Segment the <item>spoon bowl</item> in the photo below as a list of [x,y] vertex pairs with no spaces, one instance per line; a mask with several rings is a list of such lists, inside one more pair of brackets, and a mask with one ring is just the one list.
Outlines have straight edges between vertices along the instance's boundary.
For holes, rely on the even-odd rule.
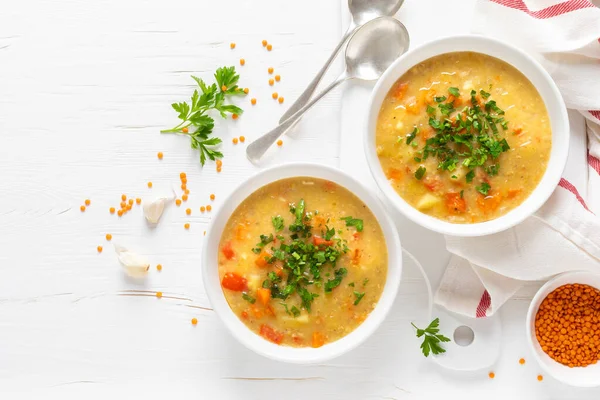
[[359,26],[371,20],[380,16],[393,16],[400,8],[405,0],[379,0],[375,1],[371,0],[348,0],[348,7],[353,19],[354,23]]
[[303,114],[318,102],[323,96],[343,82],[353,79],[357,79],[365,81],[376,81],[390,65],[408,49],[410,41],[408,32],[401,22],[392,17],[379,17],[368,22],[355,31],[348,43],[346,50],[346,70],[331,84],[307,104],[278,126],[254,141],[247,147],[246,152],[248,159],[254,163],[258,162],[271,145],[301,118]]

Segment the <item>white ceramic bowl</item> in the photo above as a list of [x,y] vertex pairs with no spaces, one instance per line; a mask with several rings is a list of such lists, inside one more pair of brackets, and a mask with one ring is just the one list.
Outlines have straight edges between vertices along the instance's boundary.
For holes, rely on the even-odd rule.
[[[225,200],[213,218],[202,248],[202,273],[205,288],[213,308],[233,335],[245,346],[259,354],[275,360],[296,363],[311,363],[322,362],[341,355],[353,349],[369,337],[382,322],[391,308],[397,293],[401,277],[402,263],[400,239],[395,226],[377,198],[361,184],[349,176],[336,169],[316,164],[287,164],[265,170],[245,181]],[[218,271],[218,247],[222,233],[226,223],[233,212],[244,199],[261,187],[275,181],[287,178],[304,176],[319,178],[332,181],[354,193],[372,211],[380,225],[386,241],[388,253],[388,270],[386,282],[380,299],[376,307],[362,324],[347,336],[318,348],[296,348],[274,344],[264,339],[247,328],[233,312],[227,302],[221,287]]]
[[570,272],[559,275],[549,281],[537,292],[530,305],[527,316],[526,325],[527,336],[528,342],[532,349],[535,357],[545,372],[559,381],[572,386],[583,387],[591,387],[600,386],[600,363],[583,367],[570,368],[559,363],[554,360],[543,351],[539,343],[535,334],[535,318],[538,310],[543,300],[553,291],[562,285],[575,283],[588,285],[600,290],[600,274],[582,271],[580,272]]
[[[412,221],[433,231],[454,236],[480,236],[495,233],[510,228],[521,222],[540,208],[550,196],[558,184],[567,160],[569,144],[569,124],[565,104],[553,80],[537,61],[522,51],[505,43],[481,36],[470,35],[449,37],[433,41],[411,50],[401,57],[389,67],[377,83],[374,89],[370,100],[365,138],[365,152],[370,169],[379,187],[392,204]],[[472,51],[492,56],[509,63],[525,75],[537,89],[545,103],[551,121],[552,137],[552,149],[547,169],[540,182],[531,195],[520,205],[506,214],[493,220],[474,224],[454,224],[430,216],[419,211],[404,200],[393,188],[388,181],[381,166],[376,153],[375,134],[377,120],[382,103],[389,90],[400,77],[416,64],[438,55],[459,51]]]

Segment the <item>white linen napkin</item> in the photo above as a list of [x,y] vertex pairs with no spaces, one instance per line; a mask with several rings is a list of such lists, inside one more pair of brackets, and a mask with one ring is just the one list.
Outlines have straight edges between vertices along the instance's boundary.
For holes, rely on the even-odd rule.
[[478,0],[473,19],[473,32],[497,38],[520,47],[534,55],[549,72],[558,86],[568,108],[578,111],[569,111],[571,130],[571,145],[567,166],[558,187],[545,205],[534,215],[516,227],[501,233],[477,238],[446,237],[447,250],[453,254],[435,297],[436,303],[454,312],[477,318],[491,315],[520,288],[524,281],[543,280],[559,273],[574,270],[600,271],[600,124],[600,73],[600,9],[587,0]]

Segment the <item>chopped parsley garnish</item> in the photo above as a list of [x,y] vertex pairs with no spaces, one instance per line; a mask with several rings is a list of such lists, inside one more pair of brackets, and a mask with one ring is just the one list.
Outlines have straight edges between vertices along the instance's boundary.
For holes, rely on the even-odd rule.
[[284,228],[284,222],[283,218],[279,215],[278,216],[272,217],[272,223],[274,227],[276,232],[282,231]]
[[365,286],[369,281],[368,277],[367,279],[366,277],[363,281],[362,285]]
[[325,292],[328,293],[332,291],[332,290],[340,285],[342,280],[347,274],[347,269],[345,268],[340,268],[336,270],[335,271],[335,275],[334,279],[330,279],[325,283],[324,288]]
[[353,287],[356,285],[354,284],[356,283],[352,282],[348,284],[349,287]]
[[[499,126],[504,130],[508,130],[508,123],[503,116],[506,112],[498,107],[495,100],[490,99],[491,93],[480,89],[479,94],[474,90],[470,90],[470,101],[462,108],[455,108],[455,104],[461,104],[455,100],[460,96],[459,88],[452,87],[447,90],[451,97],[442,96],[434,97],[435,105],[427,104],[428,125],[433,129],[434,133],[417,152],[413,153],[413,159],[419,163],[424,163],[429,158],[435,158],[437,163],[437,169],[441,171],[449,171],[452,178],[459,175],[451,173],[458,168],[464,168],[468,170],[465,176],[467,184],[473,182],[476,175],[476,171],[479,167],[489,176],[497,175],[500,167],[498,160],[501,154],[511,149],[506,139],[501,137]],[[406,144],[411,146],[418,147],[418,142],[414,140],[419,128],[415,126],[412,132],[406,136]],[[426,168],[421,165],[414,174],[416,180],[420,180],[425,176]],[[489,190],[489,184],[480,181],[477,190],[485,196]]]
[[490,189],[491,188],[489,184],[485,182],[481,182],[483,183],[480,186],[476,186],[475,189],[479,192],[485,196],[487,196]]
[[242,298],[247,301],[251,304],[254,304],[256,300],[256,299],[252,297],[248,294],[244,292],[243,294],[242,292]]
[[429,325],[426,329],[420,329],[412,323],[411,324],[416,330],[416,336],[419,338],[423,337],[423,341],[420,347],[425,357],[428,357],[431,352],[435,355],[443,353],[446,351],[440,344],[442,342],[450,342],[450,339],[443,335],[439,334],[439,318],[435,318]]
[[345,221],[347,227],[356,227],[357,232],[361,232],[363,229],[363,220],[361,219],[357,219],[350,216],[346,217],[341,218],[341,220]]
[[416,179],[421,180],[425,174],[426,170],[426,168],[422,166],[420,166],[414,174]]
[[355,291],[354,290],[355,300],[353,304],[355,305],[355,306],[359,304],[360,300],[361,301],[365,294],[364,292],[362,293]]

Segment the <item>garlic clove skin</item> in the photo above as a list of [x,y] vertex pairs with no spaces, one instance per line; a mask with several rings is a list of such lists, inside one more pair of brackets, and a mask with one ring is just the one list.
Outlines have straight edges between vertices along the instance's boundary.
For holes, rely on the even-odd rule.
[[135,253],[120,245],[115,245],[115,250],[118,258],[126,274],[131,277],[138,278],[145,277],[149,270],[150,264],[146,258]]

